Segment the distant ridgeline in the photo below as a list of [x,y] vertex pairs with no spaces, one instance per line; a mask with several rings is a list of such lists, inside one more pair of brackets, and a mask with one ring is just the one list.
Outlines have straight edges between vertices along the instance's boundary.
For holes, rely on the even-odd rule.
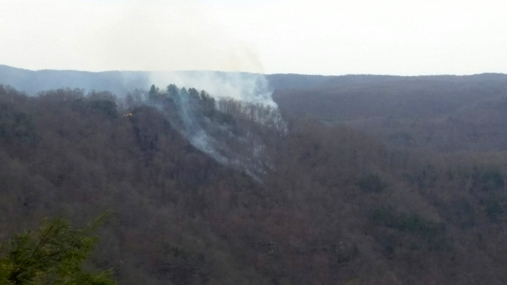
[[8,85],[32,95],[34,95],[41,91],[62,88],[75,88],[84,89],[87,91],[108,91],[120,96],[135,89],[145,89],[149,87],[148,75],[144,72],[122,72],[118,71],[96,72],[91,72],[67,70],[46,70],[34,71],[10,67],[4,65],[0,65],[0,84]]
[[[293,74],[275,74],[265,75],[270,87],[275,90],[318,90],[319,94],[330,91],[338,87],[343,91],[353,92],[366,91],[370,88],[375,88],[381,97],[387,91],[394,91],[399,95],[412,93],[418,91],[440,90],[440,92],[450,91],[454,88],[472,88],[478,90],[482,88],[493,89],[504,86],[507,80],[507,74],[485,74],[462,76],[443,75],[429,76],[397,76],[375,75],[353,75],[331,76]],[[12,67],[0,64],[0,84],[12,86],[18,90],[33,94],[43,90],[63,88],[80,88],[90,91],[108,91],[119,96],[135,89],[150,89],[150,74],[164,74],[164,72],[132,71],[115,71],[93,72],[70,70],[40,70],[36,71]],[[176,71],[168,73],[181,74],[190,77],[211,73],[220,77],[236,72],[191,71]]]

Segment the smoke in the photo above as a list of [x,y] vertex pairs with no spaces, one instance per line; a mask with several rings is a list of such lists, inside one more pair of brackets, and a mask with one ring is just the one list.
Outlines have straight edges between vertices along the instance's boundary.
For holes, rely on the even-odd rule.
[[185,88],[178,91],[175,87],[170,92],[172,98],[176,105],[179,117],[182,121],[183,127],[182,131],[192,145],[211,156],[217,161],[222,164],[227,164],[227,159],[218,152],[214,146],[216,143],[206,132],[201,123],[203,121],[204,117],[196,112],[196,102],[190,102],[191,98]]
[[194,71],[185,71],[181,72],[152,72],[149,77],[149,81],[156,86],[166,86],[170,83],[180,87],[191,88],[195,88],[200,90],[204,90],[217,99],[230,98],[247,103],[256,104],[277,108],[277,104],[272,100],[272,91],[265,76],[260,74],[232,72]]
[[264,159],[262,151],[264,147],[262,140],[251,137],[247,139],[241,134],[232,132],[231,127],[214,122],[202,114],[196,103],[184,88],[193,88],[205,91],[218,100],[229,98],[249,104],[260,104],[277,110],[277,104],[273,101],[267,78],[262,74],[264,70],[255,46],[229,33],[226,26],[221,26],[214,22],[206,13],[206,6],[202,1],[192,0],[130,0],[111,20],[107,27],[93,34],[94,40],[99,43],[89,56],[101,64],[125,70],[149,70],[148,82],[162,88],[172,84],[182,88],[172,94],[179,122],[172,122],[180,131],[191,144],[224,165],[243,170],[253,177],[260,177],[264,168],[257,162]]
[[211,1],[193,0],[113,0],[101,1],[79,0],[41,0],[37,1],[25,0],[2,0],[0,6],[0,32],[3,44],[0,53],[0,63],[34,70],[41,69],[103,71],[115,70],[130,71],[216,70],[225,71],[263,72],[262,64],[255,45],[236,33],[229,23],[217,23],[217,14]]
[[[192,0],[178,0],[70,1],[45,0],[46,6],[39,5],[40,14],[34,22],[42,29],[40,34],[51,34],[55,44],[65,39],[65,45],[55,53],[50,48],[39,58],[52,58],[33,67],[41,68],[76,69],[95,71],[116,70],[121,72],[110,72],[99,75],[80,73],[73,77],[62,78],[59,73],[51,73],[55,79],[47,81],[50,87],[69,84],[78,87],[112,91],[121,97],[131,88],[148,88],[152,84],[163,88],[169,84],[206,91],[217,99],[231,98],[244,103],[267,106],[276,110],[277,106],[273,100],[260,58],[254,45],[230,33],[227,26],[221,26],[215,22],[206,1]],[[233,132],[232,127],[213,121],[202,114],[185,89],[179,89],[177,97],[172,95],[179,122],[173,122],[188,139],[190,143],[222,164],[242,169],[254,176],[256,158],[261,157],[264,148],[262,140],[246,136],[238,131]],[[40,46],[35,41],[21,46]],[[246,154],[240,153],[239,149],[247,149]],[[30,1],[22,0],[29,8]],[[255,141],[255,147],[246,143]],[[143,72],[136,71],[148,72],[148,80]],[[184,71],[180,70],[206,70],[202,71]],[[47,22],[53,23],[48,28]]]
[[[259,132],[260,128],[270,128],[256,122],[252,122],[256,127],[239,118],[226,113],[220,112],[217,108],[216,100],[204,92],[199,92],[195,89],[178,88],[176,85],[172,84],[167,87],[167,91],[150,90],[146,103],[154,107],[165,116],[172,126],[188,139],[189,143],[221,164],[244,172],[256,180],[261,182],[268,168],[272,168],[269,158],[266,154],[266,144]],[[230,101],[231,104],[242,104],[238,101]],[[261,110],[260,105],[251,105]]]
[[228,27],[219,25],[208,15],[210,11],[205,2],[194,0],[130,0],[117,5],[112,5],[116,10],[104,14],[111,18],[101,20],[102,25],[89,35],[89,41],[94,43],[86,53],[88,58],[100,69],[132,70],[163,71],[190,70],[208,70],[253,72],[262,73],[263,68],[255,46],[248,42],[234,36],[228,32]]

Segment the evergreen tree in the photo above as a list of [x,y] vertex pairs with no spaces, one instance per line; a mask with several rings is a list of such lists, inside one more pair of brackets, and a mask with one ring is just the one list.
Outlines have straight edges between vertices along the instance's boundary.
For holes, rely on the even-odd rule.
[[44,220],[43,225],[36,231],[29,231],[15,236],[6,243],[0,246],[0,285],[15,284],[52,284],[56,285],[85,284],[99,284],[103,285],[116,283],[110,277],[111,271],[103,271],[96,273],[83,272],[82,264],[89,256],[97,241],[97,237],[93,235],[93,231],[103,222],[104,216],[100,216],[93,224],[82,229],[73,229],[67,220],[60,218],[49,220]]

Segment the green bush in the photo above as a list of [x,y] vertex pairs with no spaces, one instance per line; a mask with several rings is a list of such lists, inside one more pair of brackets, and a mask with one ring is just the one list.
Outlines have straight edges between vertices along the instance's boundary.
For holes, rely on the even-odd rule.
[[381,207],[373,210],[370,214],[370,219],[378,225],[383,226],[410,233],[430,240],[434,238],[445,231],[445,226],[440,223],[436,223],[429,220],[425,219],[416,213],[407,214],[398,212],[393,207]]
[[38,231],[30,231],[17,235],[6,243],[0,245],[0,284],[82,284],[94,284],[99,285],[116,284],[110,278],[110,271],[105,271],[94,273],[89,273],[82,270],[82,265],[93,249],[97,241],[97,237],[93,236],[93,232],[102,222],[102,216],[91,226],[81,229],[73,229],[68,221],[61,219],[46,220]]

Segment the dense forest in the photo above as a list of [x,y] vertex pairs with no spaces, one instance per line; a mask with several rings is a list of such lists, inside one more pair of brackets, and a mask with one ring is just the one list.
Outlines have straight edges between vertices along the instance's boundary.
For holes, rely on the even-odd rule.
[[30,96],[9,86],[0,85],[0,243],[27,229],[39,228],[44,217],[65,217],[80,227],[109,209],[113,213],[98,231],[99,241],[86,266],[91,272],[112,269],[112,278],[123,284],[507,284],[507,246],[506,231],[507,213],[505,132],[506,80],[466,80],[468,85],[455,78],[397,78],[343,77],[336,83],[326,77],[306,77],[307,88],[293,85],[286,75],[272,78],[283,119],[277,109],[228,99],[218,99],[202,90],[179,88],[174,85],[159,89],[154,86],[148,91],[135,90],[120,98],[109,92],[86,92],[81,89],[53,89]]
[[[290,113],[307,113],[328,124],[343,124],[373,135],[389,145],[441,152],[507,150],[507,117],[505,112],[507,105],[507,74],[481,74],[468,76],[418,76],[412,77],[359,75],[326,77],[322,76],[312,76],[270,75],[271,85],[277,86],[274,96],[281,108]],[[304,89],[297,81],[305,83]]]

